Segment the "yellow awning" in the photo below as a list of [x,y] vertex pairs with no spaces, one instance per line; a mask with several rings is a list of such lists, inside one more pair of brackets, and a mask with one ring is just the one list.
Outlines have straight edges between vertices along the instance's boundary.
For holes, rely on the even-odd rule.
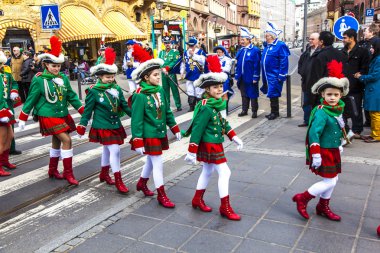
[[62,27],[59,31],[60,38],[64,42],[79,40],[89,39],[94,38],[101,38],[103,34],[108,38],[113,38],[116,36],[97,19],[91,11],[84,7],[70,5],[62,8],[61,11]]
[[116,34],[116,38],[113,40],[116,41],[132,39],[137,39],[142,40],[147,39],[147,35],[146,35],[135,26],[123,13],[116,11],[111,11],[107,13],[103,19],[103,23],[115,34]]

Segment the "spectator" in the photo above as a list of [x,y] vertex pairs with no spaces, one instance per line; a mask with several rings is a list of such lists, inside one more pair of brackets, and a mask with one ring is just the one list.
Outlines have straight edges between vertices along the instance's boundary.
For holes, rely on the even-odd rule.
[[[310,73],[307,77],[306,81],[308,86],[312,87],[317,81],[323,77],[327,77],[328,75],[327,63],[331,62],[333,60],[343,63],[347,62],[347,58],[344,53],[337,49],[332,46],[334,41],[335,37],[331,32],[327,31],[322,31],[319,35],[319,46],[320,50],[316,51],[311,59],[311,63]],[[317,96],[313,102],[313,107],[319,104],[320,102]],[[345,73],[345,66],[343,66],[343,73]]]
[[35,53],[35,51],[32,45],[30,44],[28,44],[27,47],[27,52],[28,50],[31,54],[32,53],[33,56]]
[[[363,47],[367,49],[370,56],[372,56],[372,54],[370,52],[371,44],[374,40],[378,40],[380,38],[376,35],[379,33],[379,28],[377,24],[373,23],[369,26],[370,27],[365,28],[364,33],[364,40],[363,40],[359,43],[361,48],[362,47]],[[367,111],[365,111],[365,121],[364,126],[369,127],[371,126],[369,112]]]
[[355,74],[355,78],[359,78],[359,80],[365,84],[365,89],[364,106],[365,110],[369,111],[371,119],[371,135],[363,137],[364,141],[368,143],[380,142],[380,86],[380,40],[372,40],[372,47],[370,50],[372,54],[372,57],[369,68],[369,71],[367,75],[363,75],[359,72]]
[[[367,74],[370,60],[369,56],[366,49],[358,46],[357,41],[357,32],[353,29],[347,29],[343,34],[343,39],[344,47],[341,51],[347,56],[346,69],[346,76],[350,83],[348,95],[342,99],[346,105],[343,115],[345,122],[345,127],[347,134],[347,139],[357,138],[355,139],[360,139],[360,135],[363,130],[363,116],[362,107],[364,92],[364,86],[359,80],[354,77],[354,74],[359,72],[363,75]],[[352,124],[351,130],[347,121],[348,118],[351,118]]]
[[279,40],[278,37],[282,32],[281,30],[277,29],[275,25],[271,22],[267,22],[267,28],[265,32],[265,37],[266,41],[264,44],[264,49],[261,58],[261,65],[263,81],[263,86],[259,89],[270,99],[271,113],[264,116],[269,120],[273,120],[280,116],[279,113],[279,97],[281,97],[283,82],[286,81],[288,72],[288,57],[291,53],[285,43]]
[[319,33],[312,33],[309,38],[309,45],[303,53],[300,58],[298,64],[298,72],[301,76],[302,96],[303,100],[302,101],[302,106],[304,113],[304,119],[302,124],[298,125],[298,127],[304,127],[308,126],[310,115],[315,99],[315,95],[311,91],[311,86],[307,85],[306,81],[311,71],[311,59],[314,55],[318,53],[319,37]]
[[11,65],[12,75],[15,81],[20,82],[21,82],[21,77],[20,75],[22,67],[23,59],[21,52],[19,47],[14,47],[12,51],[13,51],[13,56],[11,60]]
[[90,68],[87,62],[83,60],[81,60],[79,65],[78,66],[78,70],[82,80],[86,77],[86,75],[88,72]]
[[149,43],[145,43],[144,45],[144,49],[149,53],[149,55],[153,57],[153,51],[150,47]]
[[41,62],[39,58],[38,57],[38,53],[36,53],[35,55],[34,53],[34,57],[31,67],[31,69],[34,73],[35,74],[39,72],[42,72],[43,71],[43,67]]
[[9,50],[5,50],[4,53],[7,59],[6,63],[3,65],[9,66],[11,65],[11,61],[12,57],[11,52]]
[[34,71],[31,68],[33,64],[33,56],[31,52],[27,51],[26,51],[21,55],[23,56],[23,60],[21,72],[20,74],[21,78],[21,82],[19,82],[19,94],[22,102],[24,103],[26,100],[28,96],[30,83],[34,75]]

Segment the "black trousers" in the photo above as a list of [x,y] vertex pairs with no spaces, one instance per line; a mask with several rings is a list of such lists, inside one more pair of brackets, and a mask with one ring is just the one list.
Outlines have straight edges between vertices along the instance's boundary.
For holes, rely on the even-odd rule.
[[249,108],[250,103],[251,105],[252,112],[257,112],[258,110],[258,98],[249,98],[246,93],[245,90],[245,84],[242,80],[240,81],[239,82],[239,88],[241,93],[242,101],[242,111],[246,112],[250,109]]
[[[362,133],[363,129],[363,110],[362,106],[363,102],[363,93],[357,93],[353,94],[349,94],[348,96],[350,96],[354,98],[354,105],[352,105],[352,103],[348,97],[342,98],[346,105],[345,108],[343,115],[344,120],[346,124],[344,129],[348,132],[351,129],[354,133],[358,133],[358,134]],[[348,118],[351,118],[352,123],[352,127],[350,128],[348,124]],[[353,106],[356,106],[358,114],[356,116],[354,113]]]
[[23,103],[25,102],[28,96],[29,90],[30,82],[19,82],[18,85],[19,86],[18,90],[20,98]]

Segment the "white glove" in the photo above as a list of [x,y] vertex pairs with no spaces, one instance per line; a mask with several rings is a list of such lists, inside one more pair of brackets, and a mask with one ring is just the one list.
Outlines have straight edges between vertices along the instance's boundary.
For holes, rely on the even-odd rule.
[[316,168],[316,169],[320,167],[322,162],[322,159],[320,154],[313,154],[312,156],[313,158],[312,167]]
[[11,92],[10,97],[11,100],[14,100],[18,98],[19,97],[18,93],[14,92]]
[[26,123],[26,121],[19,120],[18,125],[19,131],[23,131],[25,127]]
[[177,141],[180,141],[182,137],[181,133],[179,132],[178,131],[175,135],[177,139]]
[[194,153],[188,152],[184,160],[189,164],[193,164],[195,165],[197,161],[196,158],[196,153]]
[[144,155],[145,149],[146,148],[142,147],[140,148],[136,148],[135,150],[138,154],[143,155]]
[[343,153],[343,149],[344,150],[343,146],[339,146],[340,155],[344,154]]
[[166,68],[162,68],[162,72],[166,75],[168,75],[168,72]]
[[239,137],[235,135],[232,139],[233,143],[234,141],[237,146],[237,150],[239,151],[243,149],[243,142]]
[[0,122],[3,123],[8,123],[9,122],[9,118],[7,117],[2,117],[1,119],[0,117]]

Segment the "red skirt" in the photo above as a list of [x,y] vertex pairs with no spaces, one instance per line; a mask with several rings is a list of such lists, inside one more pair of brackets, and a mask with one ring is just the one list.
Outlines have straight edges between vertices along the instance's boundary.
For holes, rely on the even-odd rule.
[[223,144],[221,143],[209,143],[201,142],[199,145],[197,153],[197,160],[201,162],[211,163],[215,164],[219,164],[227,162],[224,152]]
[[[168,150],[169,148],[169,144],[167,136],[163,137],[165,138],[145,138],[143,139],[145,151],[144,154],[151,155],[161,155],[163,150]],[[134,150],[136,150],[135,149],[132,144],[132,139],[131,142],[131,149]]]
[[92,142],[99,143],[103,145],[109,145],[116,144],[120,145],[124,144],[124,140],[127,136],[127,135],[123,127],[121,127],[117,129],[99,129],[91,128],[91,129],[89,133],[89,141]]
[[329,178],[333,178],[337,176],[337,174],[341,173],[341,158],[339,148],[320,148],[321,155],[322,161],[321,167],[317,169],[316,169],[311,166],[312,162],[312,157],[310,158],[310,162],[309,169],[314,173],[321,176],[322,177]]
[[46,117],[38,116],[38,118],[40,126],[40,133],[44,136],[54,135],[66,132],[70,133],[76,131],[76,128],[75,123],[70,114],[69,113],[66,117],[56,118],[50,117]]

